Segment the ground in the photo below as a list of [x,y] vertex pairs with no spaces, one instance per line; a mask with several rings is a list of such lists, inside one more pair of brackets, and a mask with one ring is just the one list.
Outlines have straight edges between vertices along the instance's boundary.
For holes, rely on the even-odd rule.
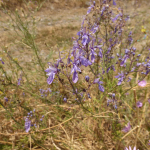
[[[17,104],[17,110],[13,111],[14,108],[11,110],[17,120],[23,119],[23,116],[26,116],[27,110],[23,113],[21,105],[28,105],[30,102],[29,109],[35,107],[39,110],[38,114],[40,117],[42,110],[50,119],[45,124],[49,127],[55,128],[56,125],[61,122],[69,122],[68,127],[62,124],[58,125],[59,132],[54,131],[54,135],[47,143],[47,138],[45,145],[54,149],[65,149],[69,149],[71,148],[75,150],[77,149],[82,150],[91,149],[95,150],[103,148],[103,146],[99,146],[95,139],[97,139],[105,141],[104,145],[108,148],[113,149],[115,144],[116,144],[111,137],[111,131],[106,131],[105,137],[101,136],[104,131],[111,125],[103,119],[99,120],[102,122],[100,127],[99,126],[96,120],[90,120],[90,117],[85,115],[82,110],[78,109],[78,105],[71,106],[64,102],[57,110],[57,105],[50,106],[40,101],[38,88],[45,88],[46,80],[44,76],[39,73],[38,69],[42,69],[38,65],[36,60],[34,65],[35,55],[31,50],[30,43],[28,46],[27,39],[32,37],[23,27],[20,23],[18,27],[17,24],[20,17],[22,21],[27,27],[28,31],[34,35],[35,42],[37,47],[36,47],[43,64],[45,65],[45,69],[48,67],[47,62],[56,60],[58,57],[59,51],[66,53],[72,48],[73,42],[72,38],[77,36],[76,35],[80,29],[83,18],[86,14],[90,3],[86,0],[50,0],[39,2],[41,1],[27,1],[27,3],[22,2],[22,0],[0,1],[1,8],[0,13],[0,56],[6,58],[6,72],[11,76],[18,68],[24,68],[24,71],[29,73],[28,76],[30,83],[33,88],[30,92],[30,87],[26,86],[22,86],[23,89],[13,88],[9,88],[5,91],[9,98],[15,99],[16,94],[18,94],[21,102],[21,104]],[[126,0],[128,1],[121,1],[116,4],[123,8],[126,16],[131,16],[127,26],[128,29],[133,31],[134,42],[139,41],[135,44],[138,50],[139,49],[150,46],[150,5],[147,1],[138,2]],[[20,137],[16,136],[14,141],[13,131],[16,127],[10,128],[14,121],[6,115],[4,108],[0,107],[0,111],[3,115],[0,116],[1,121],[0,126],[0,133],[4,136],[0,136],[0,142],[5,150],[4,145],[11,145],[12,150]],[[31,143],[29,135],[22,139],[22,143],[27,141],[25,148],[29,148]],[[33,97],[27,96],[25,100],[21,92],[26,89],[30,95],[35,94]],[[74,119],[70,115],[70,110],[79,115],[75,123],[72,120]],[[20,66],[16,63],[17,67],[12,63],[8,63],[9,58],[18,62],[19,62]],[[5,50],[13,57],[6,56],[3,50]],[[6,132],[10,134],[9,138],[2,134]],[[100,113],[98,117],[103,118],[104,113]],[[25,133],[24,129],[18,129],[19,132]],[[40,145],[36,146],[33,144],[34,149],[40,148]],[[41,133],[40,137],[44,142],[44,137]],[[143,131],[146,137],[148,135],[147,131]],[[114,124],[113,128],[119,128],[115,123]],[[93,132],[95,134],[94,138],[90,136]],[[64,91],[60,85],[60,90]],[[95,107],[93,111],[96,111],[97,107]],[[116,117],[113,112],[111,115]],[[144,97],[141,93],[141,99]],[[28,81],[24,78],[24,82]],[[51,132],[51,128],[47,131]],[[18,18],[13,16],[17,16],[19,14]],[[144,53],[147,54],[148,50]],[[20,32],[21,29],[24,32]],[[16,76],[13,76],[16,80]],[[149,83],[146,85],[149,87]],[[45,130],[41,131],[45,133]],[[21,74],[19,73],[17,77]],[[98,128],[101,128],[99,131]]]

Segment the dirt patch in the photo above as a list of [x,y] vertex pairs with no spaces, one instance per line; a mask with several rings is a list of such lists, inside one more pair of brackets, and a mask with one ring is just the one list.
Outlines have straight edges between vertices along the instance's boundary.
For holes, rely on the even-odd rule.
[[27,1],[23,0],[12,0],[4,1],[0,0],[0,4],[1,8],[6,8],[11,10],[15,10],[16,8],[23,7],[25,10],[25,8],[32,9],[38,8],[42,6],[47,8],[48,7],[49,7],[53,10],[56,9],[60,9],[61,7],[61,9],[77,7],[88,7],[89,5],[89,1],[85,0],[25,0]]

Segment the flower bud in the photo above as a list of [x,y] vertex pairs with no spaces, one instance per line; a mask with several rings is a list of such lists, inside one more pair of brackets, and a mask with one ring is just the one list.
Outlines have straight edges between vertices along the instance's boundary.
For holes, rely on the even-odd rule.
[[89,76],[85,76],[86,83],[87,82],[89,82]]

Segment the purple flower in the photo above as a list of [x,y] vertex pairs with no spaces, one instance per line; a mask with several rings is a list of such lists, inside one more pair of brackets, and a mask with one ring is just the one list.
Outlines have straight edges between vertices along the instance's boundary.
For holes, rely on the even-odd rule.
[[99,26],[95,24],[92,28],[91,30],[93,33],[94,35],[96,33],[99,27],[97,27]]
[[88,8],[87,14],[89,14],[90,13],[92,8],[94,8],[94,5],[92,5],[89,7]]
[[99,49],[99,54],[98,54],[100,58],[103,58],[102,48],[98,47]]
[[142,87],[145,87],[147,83],[145,80],[143,80],[139,82],[138,85]]
[[20,85],[21,79],[20,77],[18,80],[18,87]]
[[92,65],[92,64],[89,60],[82,56],[79,56],[79,57],[81,64],[85,66],[86,67],[90,65]]
[[99,78],[96,78],[93,83],[95,84],[99,82]]
[[101,13],[102,11],[101,16],[102,16],[106,8],[104,7],[106,6],[103,6],[102,10]]
[[47,88],[46,93],[48,92],[52,92],[50,88]]
[[115,93],[112,93],[112,97],[114,100],[115,96]]
[[130,131],[131,127],[130,123],[128,121],[128,124],[121,130],[126,133]]
[[2,58],[0,58],[1,63],[4,64],[4,61],[3,63]]
[[95,55],[97,55],[95,51],[94,53],[94,49],[92,49],[90,54],[91,56],[91,62],[94,63],[95,61]]
[[129,14],[125,19],[125,21],[128,21],[130,18]]
[[118,82],[117,85],[121,85],[125,77],[123,73],[124,72],[120,73],[118,73],[120,74],[114,77],[117,78],[118,78]]
[[49,67],[49,68],[44,71],[47,72],[48,77],[49,76],[47,80],[47,83],[50,84],[53,82],[55,75],[58,71],[58,69],[54,67],[50,66]]
[[135,69],[135,68],[134,66],[131,70],[132,73]]
[[140,57],[141,55],[142,54],[138,54],[137,57]]
[[101,78],[96,78],[93,83],[94,84],[98,83],[99,85],[99,90],[102,92],[104,92],[104,87],[100,84],[103,84],[103,82],[98,80]]
[[45,90],[41,89],[40,88],[40,93],[43,94]]
[[138,68],[141,64],[142,63],[137,63],[136,65]]
[[113,0],[113,5],[116,5],[116,2],[115,1],[117,0]]
[[128,91],[126,94],[125,92],[125,95],[129,95]]
[[131,50],[125,49],[125,54],[128,54],[130,51]]
[[84,46],[90,42],[90,39],[88,35],[84,34],[82,38],[82,43]]
[[102,92],[104,92],[104,87],[100,84],[104,83],[100,81],[99,84],[99,90]]
[[113,23],[116,21],[121,14],[117,14],[115,18],[112,19]]
[[111,70],[115,71],[115,66],[113,65],[107,68],[107,73]]
[[143,106],[142,102],[138,101],[137,104],[138,109],[139,108]]
[[150,144],[150,139],[148,144],[149,146]]
[[150,103],[150,99],[148,99],[149,104]]
[[128,58],[127,54],[124,58],[123,60],[122,58],[122,63],[121,61],[120,66],[123,66],[126,62],[126,61]]
[[63,100],[65,101],[63,102],[67,102],[67,98],[65,96]]
[[130,77],[128,77],[128,81],[126,82],[130,82],[132,78]]
[[22,79],[22,73],[21,71],[20,78],[18,80],[18,86],[19,86]]
[[78,76],[77,71],[81,72],[80,68],[77,67],[76,64],[73,64],[73,68],[71,69],[71,73],[73,73],[73,79],[72,79],[75,84],[78,80]]
[[109,106],[109,103],[113,101],[109,99],[107,101],[107,106]]
[[7,103],[8,102],[8,98],[6,97],[4,97],[4,99]]
[[89,93],[87,93],[88,98],[92,99],[91,98],[91,97]]
[[132,44],[133,41],[132,37],[132,33],[131,30],[128,36],[129,45]]
[[114,108],[117,109],[117,105],[115,103]]
[[[132,150],[132,149],[129,145],[129,148],[126,147],[125,150]],[[138,150],[140,149],[136,149],[136,145],[133,149],[134,150]]]
[[31,122],[28,117],[27,119],[26,117],[25,122],[25,129],[28,134],[29,131],[31,126]]
[[83,92],[82,93],[81,91],[80,96],[83,97]]
[[107,74],[111,68],[112,67],[108,67],[107,70]]
[[89,76],[85,76],[86,83],[87,82],[89,82]]

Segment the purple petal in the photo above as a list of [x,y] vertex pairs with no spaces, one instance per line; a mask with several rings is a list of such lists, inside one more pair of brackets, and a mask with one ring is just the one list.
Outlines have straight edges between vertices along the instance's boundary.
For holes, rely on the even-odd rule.
[[117,0],[113,0],[113,5],[116,5],[116,2],[115,1]]
[[4,61],[3,63],[2,58],[0,58],[1,63],[4,64]]
[[136,150],[136,146],[132,149],[135,150]]
[[4,99],[7,103],[8,102],[8,98],[6,97],[4,97]]
[[139,82],[138,85],[142,87],[145,87],[147,83],[145,80],[143,80]]
[[25,129],[28,134],[29,131],[31,126],[31,122],[27,117],[25,120]]
[[18,87],[20,85],[21,79],[20,77],[18,80]]
[[90,40],[89,36],[85,34],[82,38],[82,43],[84,46],[90,42]]
[[110,66],[108,69],[107,67],[107,74],[111,68]]
[[55,75],[55,73],[50,73],[49,78],[48,76],[47,82],[49,85],[53,82]]
[[116,17],[112,19],[113,23],[117,20],[120,15],[119,13],[117,16],[116,14]]
[[100,83],[99,85],[99,90],[102,92],[104,92],[104,88]]
[[71,73],[78,71],[81,72],[81,69],[80,68],[75,65],[77,64],[74,64],[72,70],[71,68]]
[[92,8],[94,8],[94,5],[91,5],[88,9],[87,14],[89,14],[90,13]]
[[96,78],[93,83],[95,84],[98,83],[100,78]]
[[88,9],[87,13],[88,15],[91,11],[92,7],[88,7],[90,8]]
[[91,62],[94,63],[95,61],[95,55],[92,54],[91,57]]
[[99,51],[99,57],[102,58],[103,56],[101,48]]
[[143,106],[142,102],[138,101],[137,104],[138,109],[139,108]]
[[130,131],[131,127],[130,123],[129,123],[122,129],[123,133],[124,131],[125,133]]
[[130,18],[130,16],[127,16],[125,19],[125,21],[129,20]]
[[126,63],[127,58],[128,60],[128,56],[125,56],[125,57],[121,63],[120,62],[120,66],[121,66],[125,65],[123,64]]
[[87,82],[89,82],[89,76],[85,76],[86,83]]
[[55,67],[49,66],[49,68],[44,71],[46,72],[57,72],[57,69]]
[[72,79],[75,84],[78,80],[78,75],[76,71],[73,73],[73,79]]
[[86,67],[90,65],[92,65],[92,64],[89,60],[82,56],[80,56],[80,58],[81,64],[85,66]]
[[122,83],[121,79],[120,82],[119,80],[117,85],[121,85]]

